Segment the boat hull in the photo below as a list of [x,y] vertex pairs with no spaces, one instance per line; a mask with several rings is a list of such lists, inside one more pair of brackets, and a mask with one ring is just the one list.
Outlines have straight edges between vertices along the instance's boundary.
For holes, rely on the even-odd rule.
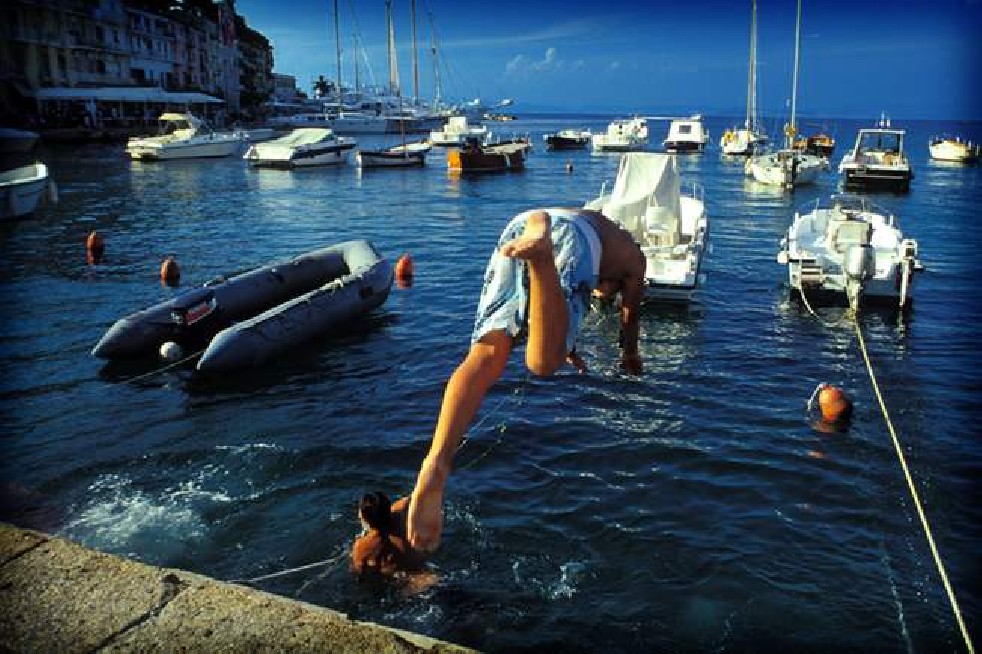
[[29,165],[3,172],[0,177],[0,219],[15,219],[33,214],[45,192],[49,191],[50,183],[47,165],[40,163]]
[[163,343],[176,342],[186,354],[204,350],[197,369],[208,371],[222,371],[259,365],[292,346],[380,305],[387,297],[392,281],[392,267],[367,240],[355,240],[316,250],[287,261],[269,264],[226,279],[220,278],[182,295],[121,319],[111,327],[93,349],[92,354],[103,359],[121,360],[155,356]]
[[143,145],[139,143],[133,143],[128,146],[127,150],[133,160],[155,161],[196,158],[217,158],[230,156],[238,150],[242,143],[241,139],[223,139],[204,143],[184,144],[170,144],[162,146],[150,145]]
[[703,151],[705,145],[703,142],[687,141],[666,141],[664,144],[665,150],[670,153],[697,153]]
[[909,192],[912,174],[909,170],[900,170],[871,166],[862,166],[864,167],[847,168],[843,170],[845,188],[851,190],[879,190],[901,192]]
[[587,137],[574,138],[555,135],[549,135],[545,138],[546,144],[548,149],[557,150],[570,150],[583,149],[591,140]]
[[356,156],[357,165],[363,168],[406,167],[417,167],[425,165],[425,152],[399,152],[377,151],[359,151]]
[[255,149],[251,149],[244,157],[253,167],[282,168],[292,168],[337,165],[347,163],[349,154],[355,148],[354,144],[345,144],[341,145],[334,144],[324,147],[312,147],[294,151],[284,158],[265,158]]
[[453,149],[447,152],[448,170],[458,172],[492,172],[523,169],[526,146],[519,144],[510,144],[506,146],[489,147],[476,152],[467,150]]

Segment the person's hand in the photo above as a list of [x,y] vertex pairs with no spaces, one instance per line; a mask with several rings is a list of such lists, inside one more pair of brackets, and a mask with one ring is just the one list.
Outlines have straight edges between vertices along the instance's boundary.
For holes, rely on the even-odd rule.
[[580,374],[587,372],[587,367],[584,360],[582,358],[575,350],[568,352],[566,359],[567,363],[577,369]]
[[634,375],[640,375],[643,371],[643,365],[640,356],[636,353],[631,354],[625,353],[622,358],[621,365],[622,369],[629,374]]

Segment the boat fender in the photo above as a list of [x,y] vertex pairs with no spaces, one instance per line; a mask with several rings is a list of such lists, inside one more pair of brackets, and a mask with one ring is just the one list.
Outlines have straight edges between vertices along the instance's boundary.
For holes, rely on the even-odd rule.
[[175,362],[179,360],[183,357],[183,351],[179,344],[172,341],[167,341],[160,346],[159,353],[161,358],[168,362]]
[[173,256],[169,256],[161,263],[160,274],[160,280],[166,285],[176,285],[180,278],[180,269],[176,261]]
[[99,264],[104,254],[104,239],[97,231],[93,230],[88,236],[86,240],[87,261],[91,264]]
[[408,253],[404,253],[396,262],[395,271],[395,278],[400,288],[407,288],[412,285],[412,281],[414,276],[414,265],[411,257]]
[[818,402],[820,411],[823,419],[830,423],[841,424],[848,421],[851,417],[853,405],[851,401],[842,390],[829,384],[823,384],[818,396]]

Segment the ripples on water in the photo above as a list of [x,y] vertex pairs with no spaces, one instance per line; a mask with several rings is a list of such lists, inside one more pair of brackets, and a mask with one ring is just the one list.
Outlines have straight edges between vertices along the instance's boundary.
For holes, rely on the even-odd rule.
[[[329,558],[336,564],[258,583],[262,588],[373,620],[492,650],[757,651],[770,644],[790,651],[957,650],[959,637],[850,329],[823,327],[789,297],[774,253],[795,208],[835,189],[834,173],[792,196],[750,183],[739,165],[719,159],[718,150],[679,159],[683,179],[705,186],[713,248],[699,302],[690,308],[648,308],[641,323],[645,376],[629,378],[617,370],[617,318],[602,311],[589,316],[580,347],[591,372],[528,379],[519,356],[489,396],[450,481],[444,547],[433,561],[443,577],[438,587],[412,599],[357,586],[346,571],[346,552],[357,530],[354,505],[366,489],[408,493],[429,439],[447,377],[465,352],[486,259],[507,219],[529,206],[580,205],[616,174],[617,156],[544,152],[540,134],[565,126],[604,127],[605,119],[521,120],[538,145],[525,173],[450,178],[437,151],[425,170],[359,172],[352,167],[291,172],[250,170],[238,159],[143,164],[126,162],[119,146],[53,147],[41,151],[61,189],[61,203],[31,220],[2,226],[5,279],[0,287],[4,482],[12,519],[108,551],[226,579],[247,579]],[[910,319],[880,313],[863,316],[866,341],[969,626],[977,632],[980,603],[974,588],[982,521],[976,498],[979,376],[975,227],[982,169],[929,163],[926,137],[957,126],[913,123],[909,142],[917,175],[909,196],[877,196],[919,241],[925,266]],[[412,252],[418,276],[412,290],[395,290],[382,310],[356,327],[302,348],[257,373],[215,382],[182,370],[127,383],[138,371],[104,366],[87,352],[114,319],[177,293],[156,284],[157,268],[165,254],[178,256],[186,289],[210,278],[346,239],[368,237],[390,258]],[[821,380],[840,384],[854,397],[857,412],[847,433],[826,434],[812,425],[804,403]],[[82,244],[93,228],[107,236],[107,262],[87,267]],[[837,162],[859,125],[839,122]],[[841,308],[820,310],[829,322],[841,317]],[[715,140],[725,124],[708,121]]]

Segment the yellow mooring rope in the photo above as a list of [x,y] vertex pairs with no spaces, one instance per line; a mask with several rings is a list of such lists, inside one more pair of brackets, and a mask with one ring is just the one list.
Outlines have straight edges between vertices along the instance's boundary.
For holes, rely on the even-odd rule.
[[891,437],[929,545],[935,563],[952,607],[958,625],[969,654],[974,654],[974,648],[944,566],[934,540],[932,532],[909,470],[896,433],[879,388],[866,347],[858,317],[854,322],[859,345],[867,368],[874,392],[878,401]]

